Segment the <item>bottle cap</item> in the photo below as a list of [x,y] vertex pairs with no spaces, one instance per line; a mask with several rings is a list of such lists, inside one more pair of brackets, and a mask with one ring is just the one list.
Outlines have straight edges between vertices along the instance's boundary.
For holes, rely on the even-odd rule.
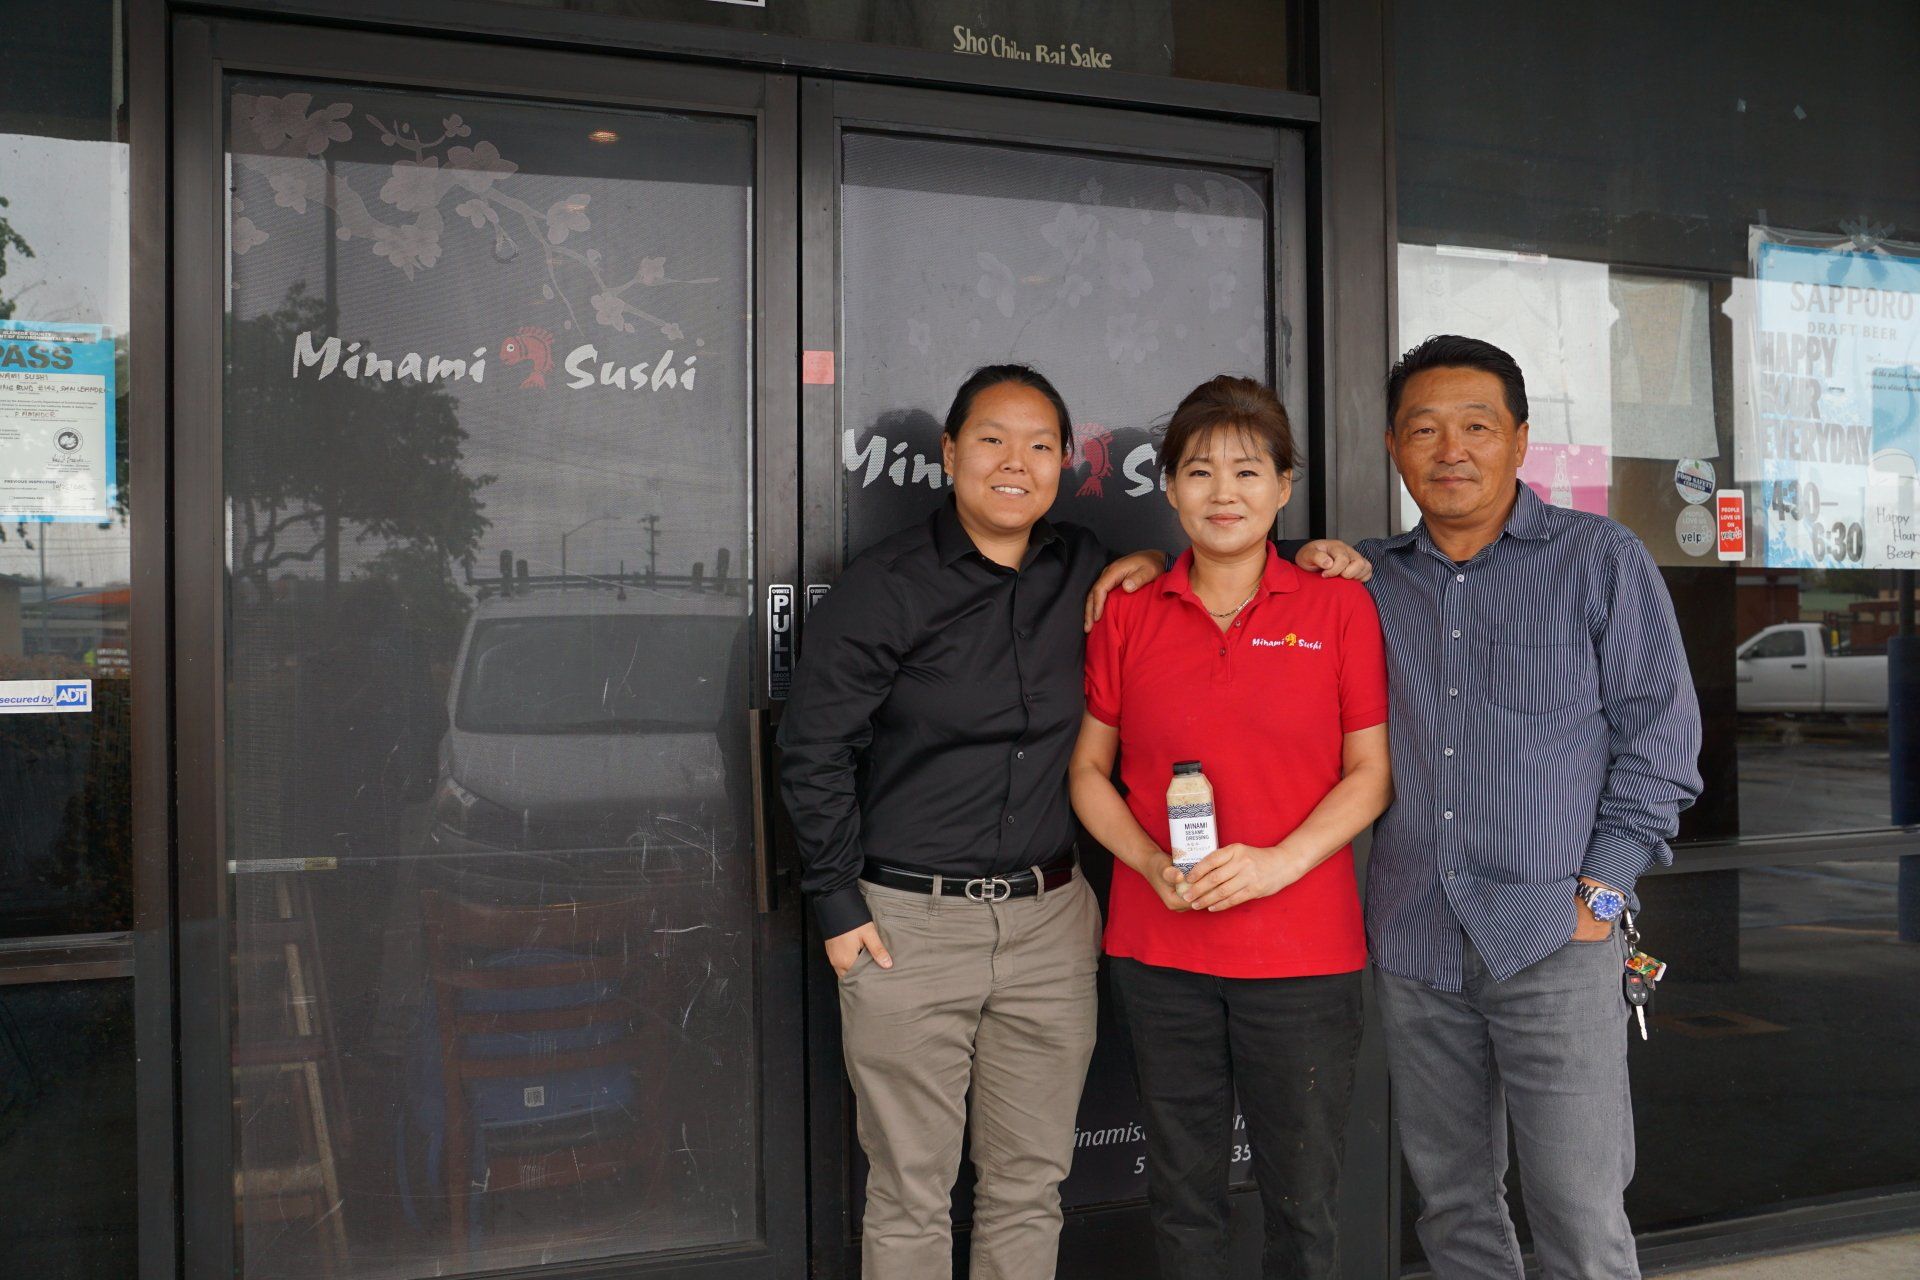
[[1185,761],[1174,763],[1173,770],[1174,775],[1193,775],[1202,773],[1202,764],[1198,761]]

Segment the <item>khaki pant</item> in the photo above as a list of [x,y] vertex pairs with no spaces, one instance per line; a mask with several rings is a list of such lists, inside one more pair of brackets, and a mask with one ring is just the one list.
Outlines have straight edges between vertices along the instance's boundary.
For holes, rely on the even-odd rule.
[[973,1280],[1047,1280],[1055,1274],[1061,1218],[1058,1187],[1071,1166],[1077,1108],[1096,1033],[1096,968],[1102,927],[1097,902],[1083,876],[1035,897],[987,903],[860,885],[895,967],[883,970],[865,952],[839,984],[845,1060],[858,1105],[858,1136],[870,1163],[863,1233],[863,1280],[931,1280],[952,1275],[950,1202],[965,1133],[977,1175],[970,1256]]

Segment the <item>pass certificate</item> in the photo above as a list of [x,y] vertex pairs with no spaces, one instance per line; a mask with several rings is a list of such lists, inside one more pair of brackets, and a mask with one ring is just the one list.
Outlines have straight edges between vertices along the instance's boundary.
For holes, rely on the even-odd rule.
[[112,515],[115,451],[115,344],[104,326],[0,320],[0,520],[106,521]]

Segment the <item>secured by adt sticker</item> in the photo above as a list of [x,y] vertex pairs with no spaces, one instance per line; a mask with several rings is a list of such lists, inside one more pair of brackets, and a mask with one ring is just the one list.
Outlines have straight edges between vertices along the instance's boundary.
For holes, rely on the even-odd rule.
[[0,681],[0,714],[90,713],[92,681],[88,680],[26,680]]
[[1676,463],[1674,475],[1674,485],[1680,496],[1690,505],[1705,504],[1712,496],[1716,487],[1716,470],[1710,461],[1699,459],[1683,459]]

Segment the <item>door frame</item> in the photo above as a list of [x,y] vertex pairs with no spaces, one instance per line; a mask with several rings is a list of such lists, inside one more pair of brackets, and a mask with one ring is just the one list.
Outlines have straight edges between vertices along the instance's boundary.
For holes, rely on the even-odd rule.
[[[596,105],[749,119],[755,124],[753,403],[750,531],[756,587],[797,580],[798,495],[780,477],[795,474],[797,427],[794,80],[789,76],[562,50],[520,48],[467,41],[181,15],[172,25],[171,411],[173,686],[175,697],[176,930],[178,999],[181,1266],[186,1277],[231,1277],[239,1259],[233,1209],[234,1136],[229,1015],[231,984],[224,761],[225,552],[222,410],[227,222],[224,190],[224,79],[229,73],[337,80],[412,91],[509,96],[539,103]],[[651,1257],[630,1255],[490,1275],[794,1277],[805,1254],[804,1107],[787,1086],[803,1055],[798,902],[778,889],[777,842],[763,824],[755,834],[755,874],[764,891],[757,926],[762,1241]],[[758,723],[767,713],[763,616],[757,596],[749,596],[754,643],[748,713]],[[771,786],[761,734],[754,734],[756,774]],[[771,814],[764,787],[756,808]]]
[[[1322,335],[1333,251],[1379,253],[1356,239],[1329,246],[1325,232],[1326,175],[1319,173],[1321,133],[1313,124],[1193,118],[1152,111],[810,77],[800,84],[800,343],[808,351],[842,352],[839,245],[840,139],[847,131],[892,133],[1095,154],[1114,158],[1212,163],[1265,172],[1272,202],[1269,301],[1275,321],[1269,362],[1283,380],[1282,397],[1308,446],[1305,500],[1291,504],[1282,518],[1285,536],[1303,537],[1333,517],[1373,533],[1366,504],[1386,513],[1385,488],[1364,505],[1334,490],[1333,459],[1378,437],[1343,421],[1338,432],[1330,422],[1328,387],[1342,386],[1350,371],[1333,363]],[[821,942],[811,920],[807,930],[809,1150],[814,1274],[852,1276],[858,1255],[852,1232],[850,1119],[833,982],[827,966],[813,961]],[[1368,1028],[1357,1069],[1342,1199],[1345,1275],[1388,1276],[1395,1206],[1395,1167],[1384,1118],[1387,1094],[1383,1047],[1369,999]],[[833,581],[841,567],[842,493],[838,376],[800,387],[804,575],[809,591]],[[1152,1242],[1142,1200],[1069,1211],[1062,1239],[1062,1269],[1070,1274],[1075,1263],[1126,1273]],[[1257,1258],[1258,1246],[1238,1214],[1238,1255]],[[1364,871],[1365,842],[1356,841],[1356,863]],[[1368,395],[1346,397],[1364,408]]]

